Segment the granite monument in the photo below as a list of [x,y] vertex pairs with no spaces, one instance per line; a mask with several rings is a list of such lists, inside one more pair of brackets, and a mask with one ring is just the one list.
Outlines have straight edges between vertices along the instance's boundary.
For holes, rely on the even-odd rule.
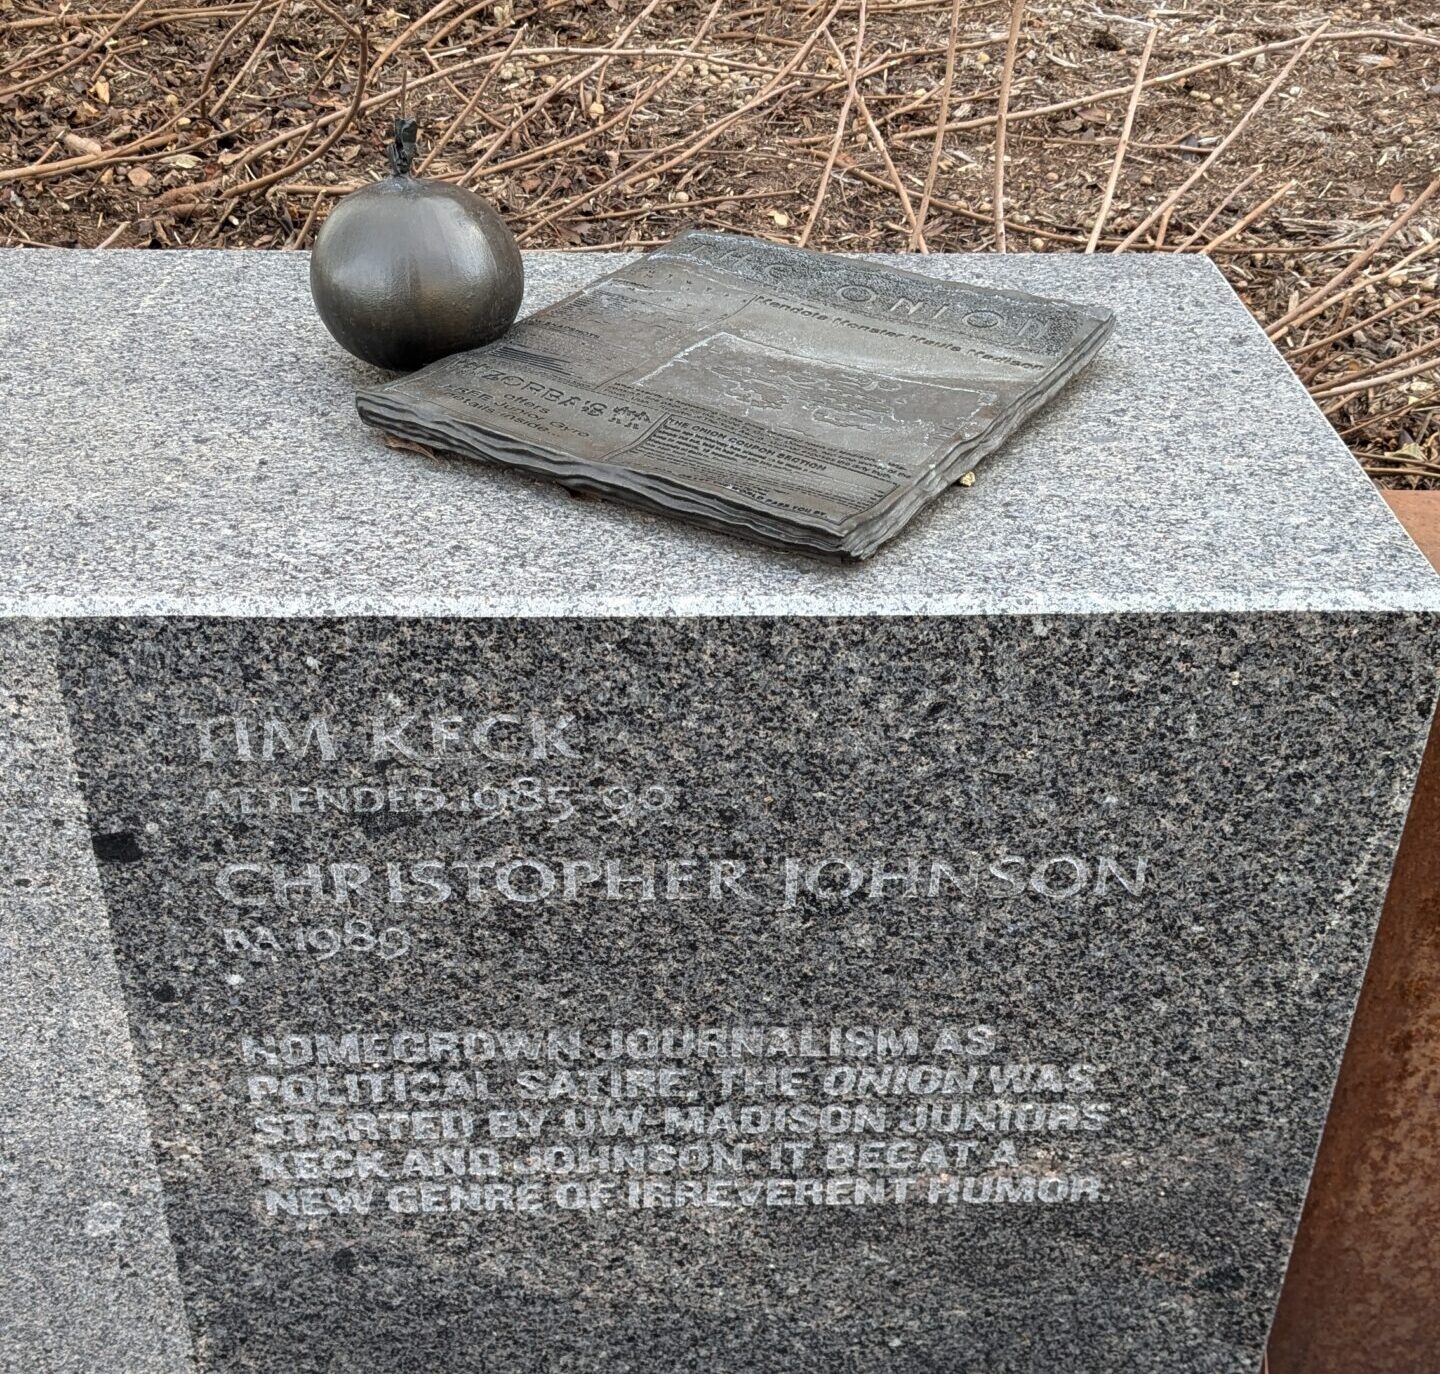
[[[532,1369],[1251,1371],[1258,1365],[1434,701],[1440,584],[1210,263],[1186,258],[911,259],[914,271],[1111,304],[1121,323],[1091,372],[987,463],[965,500],[933,506],[875,564],[832,568],[449,460],[391,451],[354,415],[354,390],[377,379],[310,322],[299,255],[2,254],[4,634],[0,1033],[5,1036],[4,1264],[17,1281],[0,1321],[6,1368],[199,1372]],[[596,258],[529,255],[530,309],[607,270]],[[215,401],[220,386],[266,396],[244,413]]]

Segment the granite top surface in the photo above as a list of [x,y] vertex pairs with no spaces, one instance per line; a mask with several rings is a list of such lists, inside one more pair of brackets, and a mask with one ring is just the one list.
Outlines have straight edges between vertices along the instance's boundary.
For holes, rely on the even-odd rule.
[[[1209,259],[1182,256],[944,255],[905,258],[906,269],[1108,305],[1120,316],[1116,333],[1094,366],[980,469],[975,486],[951,491],[868,564],[843,568],[766,550],[459,460],[390,449],[357,418],[353,393],[384,375],[346,355],[326,334],[310,304],[302,253],[2,250],[0,262],[0,615],[878,615],[1310,610],[1440,610],[1440,582]],[[622,254],[527,253],[527,312],[628,260]]]

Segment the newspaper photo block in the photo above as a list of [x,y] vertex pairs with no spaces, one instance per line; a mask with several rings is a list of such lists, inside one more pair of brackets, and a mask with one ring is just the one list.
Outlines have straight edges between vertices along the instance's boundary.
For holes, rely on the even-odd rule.
[[887,266],[695,230],[513,326],[502,340],[358,393],[362,419],[398,438],[448,453],[523,469],[575,488],[786,549],[846,560],[867,558],[945,488],[967,474],[1092,358],[1113,327],[1114,316],[1103,308],[930,278]]

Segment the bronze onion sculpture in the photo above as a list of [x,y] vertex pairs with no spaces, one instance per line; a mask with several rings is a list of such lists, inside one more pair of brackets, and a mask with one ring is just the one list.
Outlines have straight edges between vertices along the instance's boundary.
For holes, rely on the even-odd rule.
[[350,354],[383,368],[408,372],[444,356],[488,343],[504,333],[518,312],[523,292],[523,261],[513,235],[490,204],[468,189],[410,174],[416,148],[416,121],[397,118],[390,150],[391,176],[345,196],[322,225],[311,256],[309,281],[314,304],[329,332]]

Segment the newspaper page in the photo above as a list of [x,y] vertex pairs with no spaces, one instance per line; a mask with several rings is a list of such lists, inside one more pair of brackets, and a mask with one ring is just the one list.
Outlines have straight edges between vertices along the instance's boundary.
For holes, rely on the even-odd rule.
[[693,231],[514,326],[502,340],[360,394],[361,416],[389,432],[443,449],[545,473],[559,480],[776,543],[863,558],[1055,392],[1097,349],[1114,322],[1108,310],[940,280],[860,260],[808,252],[711,232]]

